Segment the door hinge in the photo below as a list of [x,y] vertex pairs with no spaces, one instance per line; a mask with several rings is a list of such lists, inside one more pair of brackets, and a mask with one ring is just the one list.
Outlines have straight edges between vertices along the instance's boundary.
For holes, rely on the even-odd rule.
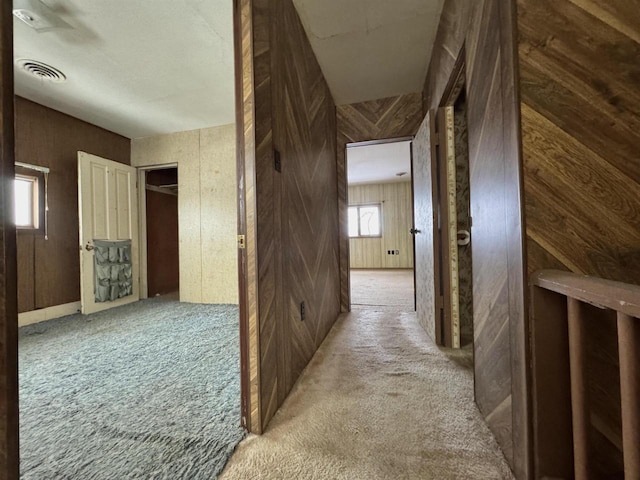
[[239,235],[237,236],[237,240],[238,248],[240,249],[244,249],[246,248],[245,239],[245,235]]
[[274,167],[277,172],[281,172],[281,159],[280,154],[278,150],[274,150]]

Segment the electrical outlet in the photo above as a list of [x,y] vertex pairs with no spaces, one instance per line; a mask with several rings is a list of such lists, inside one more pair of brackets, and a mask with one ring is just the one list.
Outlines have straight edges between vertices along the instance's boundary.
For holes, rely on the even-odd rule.
[[399,250],[395,250],[395,255],[399,255]]
[[300,313],[301,321],[304,321],[306,317],[306,310],[305,303],[303,300],[300,304]]

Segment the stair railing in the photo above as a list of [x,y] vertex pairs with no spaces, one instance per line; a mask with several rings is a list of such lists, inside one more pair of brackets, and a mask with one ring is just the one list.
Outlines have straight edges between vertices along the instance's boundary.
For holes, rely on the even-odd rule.
[[589,444],[590,415],[589,394],[586,367],[588,349],[586,345],[588,305],[616,312],[617,320],[622,426],[622,444],[625,479],[640,479],[640,319],[640,286],[632,285],[554,270],[545,270],[532,275],[531,320],[532,401],[533,407],[534,452],[536,478],[574,478],[580,480],[595,478]]

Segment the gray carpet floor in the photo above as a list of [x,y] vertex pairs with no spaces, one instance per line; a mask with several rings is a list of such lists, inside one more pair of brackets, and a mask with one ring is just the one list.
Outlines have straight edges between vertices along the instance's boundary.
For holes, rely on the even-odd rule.
[[187,304],[156,298],[88,316],[75,315],[20,328],[19,348],[21,478],[30,480],[69,479],[211,479],[216,477],[244,435],[240,425],[239,323],[237,306]]

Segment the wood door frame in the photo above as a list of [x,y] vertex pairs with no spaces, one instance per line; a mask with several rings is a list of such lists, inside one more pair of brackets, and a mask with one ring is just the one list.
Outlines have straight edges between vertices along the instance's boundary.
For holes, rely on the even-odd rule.
[[[413,172],[412,147],[415,135],[368,140],[346,143],[344,155],[344,180],[346,185],[345,198],[346,201],[344,205],[339,205],[339,209],[345,211],[339,211],[339,218],[348,218],[349,199],[347,174],[348,168],[348,158],[347,153],[349,148],[370,146],[393,143],[406,142],[411,142],[410,151],[410,168],[412,172],[411,191],[412,213],[412,224],[415,228],[414,207]],[[348,304],[348,311],[351,312],[351,292],[350,275],[351,271],[350,260],[350,246],[349,237],[347,237],[346,247],[347,263],[347,278],[349,279],[347,292]],[[413,235],[413,268],[414,312],[417,307],[416,302],[415,245],[415,235]]]
[[0,165],[1,171],[0,194],[0,247],[2,251],[0,258],[0,276],[3,280],[0,284],[0,456],[0,480],[17,480],[19,476],[19,419],[18,396],[18,337],[16,231],[13,218],[13,180],[15,175],[14,130],[13,35],[12,1],[4,1],[0,6],[0,132]]
[[[253,51],[253,23],[251,2],[244,0],[233,0],[233,13],[235,82],[237,186],[237,203],[238,265],[240,352],[241,424],[247,431],[258,434],[262,433],[262,414],[260,402],[260,363],[257,288],[258,277],[257,268],[256,229],[256,218],[257,212],[255,182],[255,114],[252,55]],[[245,69],[245,61],[249,62]]]
[[437,111],[434,115],[435,122],[435,160],[432,164],[432,181],[434,208],[437,212],[434,216],[434,285],[441,291],[436,290],[436,302],[435,321],[436,343],[446,347],[454,347],[452,317],[452,305],[450,259],[449,247],[451,240],[448,229],[450,211],[446,202],[448,173],[447,162],[447,135],[445,109],[454,105],[466,83],[466,50],[464,44],[459,52]]

